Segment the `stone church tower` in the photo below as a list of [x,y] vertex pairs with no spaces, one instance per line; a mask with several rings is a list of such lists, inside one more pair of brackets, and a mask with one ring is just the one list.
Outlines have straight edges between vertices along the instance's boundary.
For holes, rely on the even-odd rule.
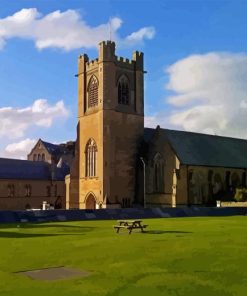
[[143,54],[137,51],[133,53],[132,60],[122,58],[115,55],[115,43],[111,41],[104,41],[99,44],[99,57],[91,62],[86,54],[79,56],[78,63],[78,119],[76,153],[74,164],[70,175],[66,179],[66,207],[85,209],[117,207],[129,207],[136,198],[136,168],[138,160],[138,149],[143,138],[144,128]]

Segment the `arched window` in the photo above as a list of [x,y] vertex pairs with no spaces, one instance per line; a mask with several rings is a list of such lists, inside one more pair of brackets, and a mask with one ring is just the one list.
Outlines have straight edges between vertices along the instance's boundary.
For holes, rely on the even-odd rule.
[[31,195],[31,185],[30,184],[26,184],[25,187],[25,195],[26,197],[30,197]]
[[99,105],[98,104],[98,81],[96,77],[94,76],[92,76],[89,82],[88,89],[88,108]]
[[42,154],[42,161],[45,161],[45,154]]
[[34,154],[33,159],[33,161],[36,161],[37,160],[37,156],[38,155]]
[[41,156],[42,155],[38,154],[38,161],[41,161]]
[[8,197],[14,197],[15,195],[15,188],[14,184],[9,184],[8,187]]
[[118,83],[118,103],[121,104],[125,105],[129,105],[129,91],[128,78],[127,80],[126,76],[121,76]]
[[221,176],[219,173],[215,173],[214,175],[213,182],[213,194],[216,195],[221,193],[219,192],[221,192],[223,188],[223,184]]
[[157,153],[154,158],[154,192],[164,192],[164,162],[160,154],[158,153]]
[[97,152],[97,147],[95,141],[92,139],[90,139],[87,143],[85,151],[86,168],[86,172],[85,173],[86,177],[95,177],[96,175],[96,164],[97,160],[96,156]]

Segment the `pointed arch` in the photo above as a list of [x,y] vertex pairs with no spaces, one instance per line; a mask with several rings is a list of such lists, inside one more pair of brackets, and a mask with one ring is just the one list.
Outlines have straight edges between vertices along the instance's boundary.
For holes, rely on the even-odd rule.
[[87,143],[85,149],[85,176],[88,177],[94,177],[96,176],[97,164],[97,146],[95,140],[92,138],[90,138]]
[[88,209],[96,209],[96,204],[97,200],[95,195],[93,194],[95,193],[90,192],[86,195],[85,200],[85,208]]
[[94,74],[90,79],[88,85],[88,90],[87,88],[88,94],[88,108],[93,107],[98,105],[98,84],[99,86],[98,80]]
[[159,192],[164,192],[164,161],[160,153],[156,153],[153,159],[154,175],[154,192],[161,193]]
[[118,103],[121,104],[125,105],[129,105],[130,101],[129,90],[129,80],[127,76],[122,74],[118,80]]

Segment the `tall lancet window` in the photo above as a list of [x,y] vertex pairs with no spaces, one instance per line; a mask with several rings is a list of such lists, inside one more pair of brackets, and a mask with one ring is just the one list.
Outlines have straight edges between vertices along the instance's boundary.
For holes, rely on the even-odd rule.
[[93,107],[98,105],[98,82],[97,78],[93,75],[90,80],[89,82],[88,89],[88,108]]
[[94,177],[96,176],[97,160],[97,147],[95,142],[93,139],[89,139],[89,140],[87,143],[85,151],[86,168],[86,172],[85,173],[86,177]]
[[158,152],[155,156],[153,161],[154,165],[154,192],[159,193],[164,192],[164,162],[162,158]]
[[127,80],[126,76],[121,76],[118,83],[118,103],[121,104],[125,105],[129,105],[130,100],[129,99],[129,89],[128,78]]

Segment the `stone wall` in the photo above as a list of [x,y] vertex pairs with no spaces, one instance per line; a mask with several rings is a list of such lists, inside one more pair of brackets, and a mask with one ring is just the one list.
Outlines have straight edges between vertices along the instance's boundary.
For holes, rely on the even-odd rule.
[[[46,201],[51,204],[55,205],[55,203],[61,203],[61,207],[65,209],[65,186],[64,181],[52,181],[46,180],[8,180],[0,179],[0,210],[24,210],[27,208],[40,208],[43,202]],[[30,193],[27,192],[26,185],[30,186]],[[14,186],[11,193],[10,186]]]
[[61,221],[59,222],[70,221],[95,220],[107,220],[130,219],[162,218],[192,217],[209,216],[224,216],[247,215],[247,207],[231,208],[216,208],[184,207],[182,208],[157,208],[135,209],[136,208],[128,209],[113,209],[91,210],[62,210],[28,211],[0,211],[0,223],[23,223],[28,222],[33,223],[40,222],[50,222]]
[[[188,166],[188,178],[189,204],[197,204],[197,205],[210,203],[214,205],[216,200],[227,201],[233,199],[234,197],[236,187],[246,184],[246,169],[223,168],[221,167],[212,167],[192,166]],[[243,181],[243,175],[245,178]],[[229,177],[226,176],[229,175]]]
[[220,205],[222,207],[246,207],[247,209],[247,202],[221,202]]

